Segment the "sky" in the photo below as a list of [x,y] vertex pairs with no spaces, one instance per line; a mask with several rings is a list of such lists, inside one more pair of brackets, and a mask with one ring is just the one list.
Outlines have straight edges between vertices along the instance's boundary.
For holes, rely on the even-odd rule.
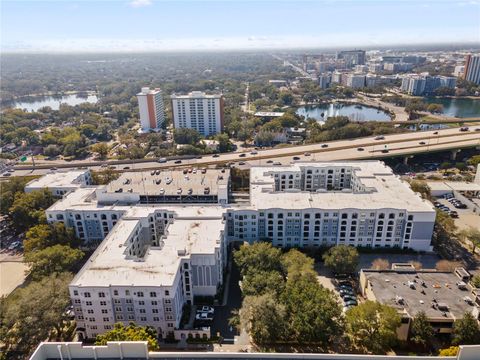
[[52,1],[0,0],[0,46],[3,51],[65,52],[78,51],[152,51],[207,50],[360,47],[374,48],[378,46],[393,45],[480,43],[480,0],[344,0],[276,1],[234,0],[212,1],[188,0],[165,1],[161,0],[106,0],[100,1],[74,0]]

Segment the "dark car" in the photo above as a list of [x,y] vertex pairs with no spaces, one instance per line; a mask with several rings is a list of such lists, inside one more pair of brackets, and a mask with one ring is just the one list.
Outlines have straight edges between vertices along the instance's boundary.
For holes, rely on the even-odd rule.
[[327,148],[328,146],[328,144],[323,144],[322,143],[321,148]]
[[463,132],[469,131],[469,128],[467,127],[462,127],[461,126],[460,131]]
[[130,167],[129,166],[126,166],[122,168],[124,169],[127,170],[125,169],[130,169]]
[[183,162],[181,160],[177,160],[173,163],[177,164],[181,164]]
[[421,145],[426,145],[426,142],[422,141],[418,143]]
[[243,165],[245,165],[245,162],[241,161],[242,162],[237,163],[242,166]]
[[385,153],[389,153],[389,151],[390,150],[384,149],[380,152]]
[[220,157],[220,155],[218,154],[214,154],[213,157],[216,158]]
[[269,160],[265,163],[269,163],[269,164],[274,162],[272,161],[274,160]]
[[360,147],[356,149],[358,150],[356,151],[364,151],[364,148]]
[[437,135],[438,135],[438,131],[436,131],[432,134]]
[[240,157],[246,157],[246,155],[247,154],[243,153],[238,156]]
[[300,157],[296,156],[295,157],[294,155],[293,160],[300,160]]

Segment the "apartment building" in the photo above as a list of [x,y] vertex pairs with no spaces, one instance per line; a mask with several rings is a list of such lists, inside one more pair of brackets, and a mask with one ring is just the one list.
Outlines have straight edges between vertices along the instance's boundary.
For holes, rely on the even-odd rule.
[[[134,191],[115,192],[114,188],[120,183],[123,187],[128,175],[113,186],[113,191],[106,191],[108,186],[84,186],[70,192],[46,210],[47,222],[60,222],[75,229],[76,235],[87,244],[100,245],[71,283],[70,290],[79,332],[85,337],[93,337],[108,330],[118,321],[154,326],[162,336],[178,333],[183,304],[193,304],[196,296],[214,296],[223,282],[227,243],[236,241],[252,243],[259,240],[269,241],[276,247],[314,247],[344,244],[353,246],[410,248],[419,251],[429,251],[435,216],[433,205],[424,200],[380,161],[345,162],[300,162],[286,166],[252,166],[250,176],[250,202],[243,204],[212,204],[188,203],[186,198],[182,203],[142,202]],[[111,196],[121,196],[112,200]]]
[[478,55],[467,55],[465,62],[464,73],[464,78],[465,80],[473,82],[478,85],[480,84],[480,54],[476,54]]
[[251,242],[263,239],[279,247],[308,247],[330,246],[342,244],[354,246],[411,248],[420,251],[431,251],[430,242],[435,219],[435,212],[431,203],[423,199],[381,162],[375,161],[358,162],[324,163],[296,163],[290,166],[272,167],[252,167],[250,177],[250,206],[246,208],[227,209],[227,235],[230,240],[239,240]]
[[355,74],[350,74],[346,75],[346,86],[353,88],[361,88],[365,87],[365,75],[363,74],[357,74],[353,73]]
[[438,76],[430,76],[426,73],[424,74],[410,74],[403,77],[401,86],[401,90],[411,95],[419,96],[424,95],[432,94],[437,89],[441,87],[455,88],[456,84],[456,77]]
[[224,102],[222,95],[208,95],[203,92],[195,91],[185,95],[171,95],[172,102],[173,120],[175,128],[189,128],[197,130],[202,135],[207,136],[214,135],[221,132],[224,126],[223,122]]
[[86,169],[84,170],[56,171],[47,174],[37,179],[34,179],[27,183],[24,189],[26,193],[34,191],[42,190],[46,188],[55,196],[62,196],[69,192],[77,189],[81,187],[92,183],[92,179],[90,170]]
[[337,53],[336,58],[338,60],[342,59],[345,61],[345,65],[347,68],[351,68],[355,66],[356,65],[365,65],[366,56],[366,52],[363,50],[352,50],[348,51],[341,51]]
[[147,87],[143,87],[140,93],[137,94],[139,109],[141,131],[146,132],[151,131],[149,130],[157,131],[161,129],[165,122],[164,106],[163,101],[162,92],[159,88],[151,89]]
[[[97,335],[111,329],[116,322],[127,324],[132,321],[143,326],[153,326],[161,337],[174,336],[174,330],[179,328],[184,304],[193,304],[194,296],[215,296],[223,281],[223,269],[225,264],[226,250],[222,212],[216,208],[186,207],[176,208],[174,211],[149,207],[136,207],[129,210],[105,238],[89,260],[71,282],[69,289],[74,309],[78,333],[87,338],[93,338]],[[156,225],[161,222],[161,229]]]

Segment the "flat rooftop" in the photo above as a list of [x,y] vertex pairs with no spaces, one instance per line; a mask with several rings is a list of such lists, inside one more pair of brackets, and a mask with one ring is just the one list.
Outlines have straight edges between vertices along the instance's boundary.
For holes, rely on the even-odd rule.
[[144,218],[154,213],[155,207],[132,207],[113,228],[84,266],[71,282],[71,286],[134,286],[169,286],[173,285],[182,258],[188,258],[193,254],[214,254],[215,248],[220,246],[219,241],[225,228],[222,213],[217,207],[204,207],[198,206],[180,207],[175,207],[176,216],[173,223],[169,224],[163,239],[164,245],[159,247],[148,246],[145,256],[138,260],[132,259],[127,259],[125,253],[127,240],[138,226],[142,226],[140,218]]
[[73,188],[82,186],[80,183],[73,183],[77,178],[85,174],[89,170],[71,170],[67,171],[59,171],[48,173],[37,179],[35,179],[26,184],[26,187],[35,188],[53,188],[69,187]]
[[212,99],[218,99],[222,97],[222,95],[220,94],[207,94],[203,92],[199,91],[194,91],[187,94],[180,95],[174,94],[171,95],[171,99],[195,99],[199,98]]
[[[441,272],[433,270],[422,270],[409,272],[404,271],[386,270],[382,271],[370,270],[362,270],[371,285],[371,289],[377,300],[381,303],[389,305],[401,311],[406,311],[410,316],[414,316],[423,310],[429,318],[450,319],[457,319],[462,318],[464,313],[472,311],[473,307],[465,301],[465,297],[469,295],[473,301],[474,299],[469,291],[458,289],[456,283],[462,280],[451,272]],[[433,303],[440,304],[444,304],[448,307],[448,311],[441,310],[437,308],[432,308]],[[409,286],[409,282],[413,282],[415,289],[413,289]],[[399,298],[403,298],[403,305],[398,302]]]
[[[381,161],[352,161],[350,162],[297,162],[291,165],[281,166],[252,166],[250,176],[250,193],[251,207],[256,209],[275,208],[304,209],[312,208],[327,209],[339,209],[346,208],[372,210],[387,208],[404,209],[408,211],[427,212],[434,213],[433,205],[412,191],[408,183],[404,182],[397,176]],[[320,192],[300,191],[275,191],[275,185],[274,174],[284,172],[302,172],[305,168],[321,170],[333,167],[352,167],[352,172],[365,187],[371,189],[367,192],[360,192],[324,191]]]
[[[228,170],[207,169],[204,174],[200,169],[196,169],[196,173],[192,172],[185,174],[179,170],[175,170],[132,172],[126,172],[106,186],[107,192],[111,193],[120,191],[136,193],[141,195],[156,196],[163,195],[168,196],[187,195],[217,195],[219,186],[226,186],[230,175]],[[209,189],[207,194],[205,190]]]

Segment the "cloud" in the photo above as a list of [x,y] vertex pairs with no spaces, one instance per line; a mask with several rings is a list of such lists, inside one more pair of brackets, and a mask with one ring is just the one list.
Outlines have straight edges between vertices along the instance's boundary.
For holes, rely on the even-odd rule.
[[135,8],[143,7],[152,5],[152,0],[132,0],[129,5]]

